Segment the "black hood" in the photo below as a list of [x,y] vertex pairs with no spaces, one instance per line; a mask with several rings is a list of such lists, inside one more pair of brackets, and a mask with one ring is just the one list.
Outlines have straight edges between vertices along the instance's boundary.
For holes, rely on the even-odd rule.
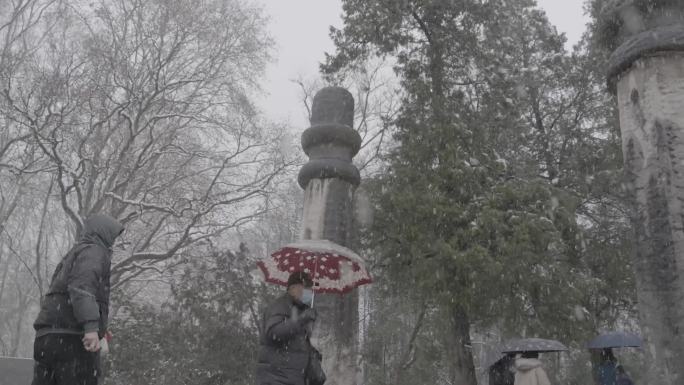
[[82,230],[80,240],[85,243],[96,243],[101,245],[108,249],[112,247],[116,238],[120,235],[124,228],[117,220],[107,215],[101,214],[95,214],[86,219]]

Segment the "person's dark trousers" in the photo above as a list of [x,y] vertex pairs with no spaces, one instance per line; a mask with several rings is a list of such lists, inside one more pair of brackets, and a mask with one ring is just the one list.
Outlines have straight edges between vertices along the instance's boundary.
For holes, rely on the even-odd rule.
[[48,334],[36,338],[34,344],[34,377],[32,385],[97,385],[99,375],[99,354],[86,351],[83,345],[81,336],[66,334]]

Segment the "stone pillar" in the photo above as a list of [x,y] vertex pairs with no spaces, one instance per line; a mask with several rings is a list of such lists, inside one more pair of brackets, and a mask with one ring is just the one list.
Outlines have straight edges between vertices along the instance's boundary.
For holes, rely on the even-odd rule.
[[[352,95],[345,89],[337,87],[327,87],[318,92],[313,100],[311,126],[302,134],[302,146],[310,161],[300,169],[298,180],[300,185],[305,191],[301,239],[326,239],[348,247],[352,246],[353,235],[353,201],[354,193],[360,182],[360,173],[351,161],[360,149],[361,137],[353,128],[354,102]],[[358,309],[358,293],[354,291],[346,296],[317,294],[315,301],[320,319],[314,332],[313,342],[321,351],[324,357],[323,365],[328,377],[327,385],[356,385],[359,379],[360,367],[357,361]]]
[[646,350],[654,364],[647,382],[651,384],[684,385],[684,274],[684,0],[624,0],[610,2],[599,21],[601,36],[605,45],[615,49],[609,63],[609,84],[618,99],[627,187],[633,204],[633,221],[636,238],[635,268],[637,277],[639,306],[642,330],[646,339]]

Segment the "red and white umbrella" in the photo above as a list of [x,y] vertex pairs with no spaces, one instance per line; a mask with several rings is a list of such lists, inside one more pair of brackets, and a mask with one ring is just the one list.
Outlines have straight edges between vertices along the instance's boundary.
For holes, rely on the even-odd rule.
[[357,254],[347,248],[327,240],[306,240],[284,246],[270,255],[271,256],[261,260],[257,263],[262,271],[267,282],[287,286],[287,280],[291,273],[299,271],[305,272],[310,275],[314,283],[313,292],[321,293],[344,294],[359,286],[373,282],[366,268],[364,260]]

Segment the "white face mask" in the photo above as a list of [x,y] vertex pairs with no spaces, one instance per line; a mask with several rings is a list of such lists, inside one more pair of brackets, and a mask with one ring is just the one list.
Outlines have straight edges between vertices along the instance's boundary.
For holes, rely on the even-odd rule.
[[312,306],[314,294],[312,289],[305,288],[302,293],[301,302],[306,305],[308,306]]

